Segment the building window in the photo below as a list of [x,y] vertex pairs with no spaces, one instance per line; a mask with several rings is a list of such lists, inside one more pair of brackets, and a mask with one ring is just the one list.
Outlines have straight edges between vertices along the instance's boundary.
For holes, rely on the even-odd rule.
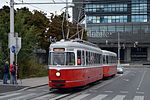
[[85,11],[88,12],[99,12],[97,13],[102,12],[100,13],[104,12],[106,13],[107,12],[126,12],[127,10],[127,4],[86,4],[85,7]]
[[125,31],[125,32],[132,33],[132,25],[125,25],[125,29],[124,27]]
[[147,3],[147,0],[132,0],[132,3]]
[[147,22],[147,15],[132,15],[131,19],[133,23],[134,22]]
[[116,30],[115,26],[108,26],[108,32],[115,32]]
[[119,32],[124,32],[124,26],[116,26],[116,31]]
[[133,25],[133,34],[137,34],[140,33],[141,29],[140,30],[140,25]]

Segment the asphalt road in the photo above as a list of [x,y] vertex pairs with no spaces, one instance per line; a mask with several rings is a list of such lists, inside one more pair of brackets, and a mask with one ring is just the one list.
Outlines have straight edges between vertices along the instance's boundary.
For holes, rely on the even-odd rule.
[[70,93],[65,93],[49,92],[48,87],[49,86],[45,86],[27,90],[24,91],[14,92],[2,95],[0,93],[0,100],[9,100],[7,99],[14,100],[23,100],[21,99],[28,100],[55,100],[56,97],[63,96],[64,94],[65,98],[57,99],[59,100],[150,100],[150,68],[127,68],[129,69],[125,69],[125,71],[123,75],[120,75],[120,74],[113,78],[100,82],[97,84],[88,88],[78,92],[72,95],[66,96],[66,95]]
[[109,82],[105,84],[102,86],[100,85],[84,93],[73,98],[69,98],[72,100],[105,100],[150,100],[150,69],[148,68],[129,68],[128,70],[127,68],[124,74],[125,75],[119,76],[113,79]]
[[10,85],[0,85],[0,93],[2,93],[14,91],[19,90],[25,88],[25,86],[20,86],[14,85],[16,86]]

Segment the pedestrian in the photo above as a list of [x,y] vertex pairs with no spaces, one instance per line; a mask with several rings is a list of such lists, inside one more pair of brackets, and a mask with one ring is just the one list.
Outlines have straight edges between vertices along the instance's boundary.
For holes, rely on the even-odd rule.
[[10,83],[11,81],[11,84],[17,84],[16,75],[16,67],[15,62],[14,60],[13,64],[10,65],[10,69],[11,79]]
[[4,73],[3,80],[3,84],[9,84],[7,82],[9,74],[9,64],[7,60],[4,65]]

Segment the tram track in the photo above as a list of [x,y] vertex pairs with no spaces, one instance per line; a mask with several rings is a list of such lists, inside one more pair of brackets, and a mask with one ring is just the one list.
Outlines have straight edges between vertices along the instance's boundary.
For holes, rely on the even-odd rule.
[[76,92],[64,95],[54,98],[50,99],[51,100],[69,100],[82,94],[84,94],[90,91],[94,91],[97,90],[97,89],[102,87],[108,84],[109,84],[114,81],[121,77],[122,76],[115,76],[117,77],[106,80],[101,80],[88,85],[85,87],[81,89],[81,91]]
[[43,97],[48,98],[45,100],[68,100],[73,98],[79,95],[84,94],[91,91],[95,91],[100,88],[108,84],[109,84],[114,81],[120,77],[122,77],[117,75],[115,78],[113,78],[105,80],[100,80],[96,82],[90,84],[81,88],[69,89],[62,90],[54,89],[50,89],[50,91],[46,92],[35,97],[33,97],[27,100],[42,100],[40,99],[38,98],[45,98]]

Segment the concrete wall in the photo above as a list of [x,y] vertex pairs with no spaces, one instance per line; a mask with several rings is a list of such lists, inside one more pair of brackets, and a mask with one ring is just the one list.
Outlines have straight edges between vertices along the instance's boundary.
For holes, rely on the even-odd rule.
[[125,62],[131,62],[131,48],[126,48],[125,51],[125,56],[124,54],[125,59],[124,57]]
[[150,47],[148,48],[147,49],[147,61],[149,61],[150,63]]

